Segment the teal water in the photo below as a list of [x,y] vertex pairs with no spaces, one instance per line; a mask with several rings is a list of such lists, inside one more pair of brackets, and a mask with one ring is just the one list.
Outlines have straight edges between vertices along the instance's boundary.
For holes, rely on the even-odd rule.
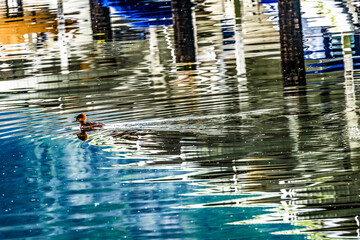
[[[0,213],[0,239],[288,239],[332,239],[357,238],[359,234],[359,139],[359,73],[360,39],[358,35],[358,5],[356,1],[301,1],[303,43],[306,72],[306,86],[284,86],[277,6],[276,1],[184,1],[180,11],[169,1],[139,2],[133,6],[130,0],[125,6],[115,1],[40,1],[22,0],[0,5]],[[104,122],[105,128],[95,131],[81,132],[74,118],[81,112],[86,113],[90,120]]]
[[263,211],[255,208],[249,210],[229,208],[210,210],[204,208],[196,209],[178,209],[190,204],[201,204],[209,202],[232,199],[226,196],[183,196],[182,194],[196,191],[200,187],[191,185],[191,181],[150,183],[133,181],[177,175],[183,173],[165,169],[101,169],[116,164],[123,164],[130,161],[118,157],[112,153],[104,152],[105,148],[80,143],[73,139],[45,139],[30,141],[14,141],[8,144],[2,144],[8,156],[2,159],[1,234],[1,239],[23,238],[84,239],[88,238],[93,239],[97,238],[116,239],[122,238],[133,239],[182,239],[186,238],[195,239],[208,239],[221,238],[238,239],[240,234],[246,233],[246,238],[251,239],[261,236],[267,237],[271,229],[261,226],[244,226],[240,227],[226,224],[235,220],[246,219]]

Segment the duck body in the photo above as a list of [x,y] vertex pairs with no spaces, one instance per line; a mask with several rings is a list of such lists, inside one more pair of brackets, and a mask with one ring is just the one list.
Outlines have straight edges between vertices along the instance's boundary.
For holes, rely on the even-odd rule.
[[86,118],[87,118],[85,114],[81,113],[76,117],[76,121],[80,123],[80,130],[85,131],[89,131],[98,129],[103,127],[105,125],[99,122],[86,122]]
[[86,131],[102,128],[105,125],[99,122],[86,122],[84,123],[80,123],[80,129]]

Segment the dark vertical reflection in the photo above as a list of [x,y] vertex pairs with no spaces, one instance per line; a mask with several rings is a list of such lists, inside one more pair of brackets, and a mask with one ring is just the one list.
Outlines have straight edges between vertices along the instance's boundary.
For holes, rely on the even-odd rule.
[[191,4],[190,0],[171,0],[172,9],[173,23],[174,30],[175,52],[176,58],[176,62],[180,63],[184,63],[195,62],[194,28],[193,26],[192,19]]
[[22,0],[10,1],[12,0],[6,0],[6,14],[7,18],[10,18],[23,17],[23,7]]
[[111,23],[110,18],[110,13],[109,8],[106,7],[102,7],[100,3],[96,0],[90,0],[91,24],[92,25],[93,37],[96,40],[103,40],[107,41],[112,39]]
[[287,1],[289,0],[278,0],[280,36],[281,48],[282,71],[284,83],[285,86],[293,86],[304,85],[306,84],[305,73],[304,58],[302,36],[301,16],[300,9],[300,4],[299,0]]

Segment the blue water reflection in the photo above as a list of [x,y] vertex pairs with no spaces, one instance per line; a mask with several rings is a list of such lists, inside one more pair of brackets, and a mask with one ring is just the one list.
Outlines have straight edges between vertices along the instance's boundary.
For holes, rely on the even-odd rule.
[[99,0],[102,6],[107,8],[111,7],[115,10],[113,14],[122,16],[123,18],[133,22],[132,25],[138,27],[162,26],[166,26],[172,24],[172,16],[171,1],[159,1],[137,0],[128,0],[124,1],[114,0]]
[[72,139],[54,139],[46,138],[41,140],[34,139],[12,140],[7,142],[1,141],[1,148],[7,150],[1,161],[2,176],[1,181],[1,199],[0,204],[1,214],[0,235],[2,239],[23,238],[45,238],[65,239],[96,238],[117,239],[121,238],[134,239],[182,239],[186,238],[199,239],[215,239],[222,238],[225,234],[227,239],[242,239],[245,233],[247,239],[256,239],[262,235],[268,239],[278,239],[278,237],[269,237],[268,233],[273,229],[249,226],[240,227],[226,224],[235,220],[247,219],[254,215],[261,213],[262,209],[237,209],[224,207],[220,209],[184,209],[179,207],[191,204],[203,203],[230,199],[225,196],[187,196],[181,195],[193,191],[199,187],[185,182],[131,182],[136,180],[156,178],[180,174],[171,170],[151,169],[128,169],[118,170],[103,168],[116,164],[125,164],[127,160],[123,158],[117,159],[115,154],[104,150],[104,148],[88,145]]

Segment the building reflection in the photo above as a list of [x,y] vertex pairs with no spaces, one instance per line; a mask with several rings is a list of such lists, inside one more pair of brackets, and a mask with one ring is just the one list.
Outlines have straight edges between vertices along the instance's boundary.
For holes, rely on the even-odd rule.
[[[57,34],[57,20],[56,22],[57,15],[50,12],[49,9],[43,9],[35,11],[28,11],[25,9],[18,12],[20,14],[12,15],[13,14],[3,16],[0,20],[1,23],[0,28],[0,39],[1,45],[5,45],[25,43],[33,37],[32,34],[37,34],[46,33]],[[6,11],[8,12],[13,8],[9,7]]]

